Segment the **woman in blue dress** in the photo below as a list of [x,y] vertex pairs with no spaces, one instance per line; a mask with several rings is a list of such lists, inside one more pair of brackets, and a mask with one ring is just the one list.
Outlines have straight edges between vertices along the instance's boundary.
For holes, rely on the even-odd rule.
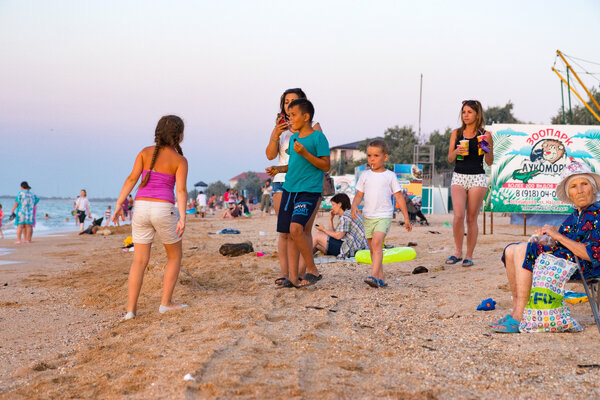
[[[600,275],[600,201],[600,176],[592,171],[589,166],[580,162],[573,162],[564,168],[561,178],[561,182],[556,186],[556,195],[558,199],[573,206],[574,210],[558,228],[546,225],[535,232],[539,235],[546,235],[552,238],[555,243],[551,245],[533,242],[525,243],[513,243],[506,246],[502,257],[505,267],[513,299],[513,312],[496,322],[491,324],[496,332],[509,333],[519,333],[518,327],[523,315],[524,309],[528,302],[532,283],[532,273],[537,257],[543,253],[548,253],[571,262],[576,262],[576,257],[580,259],[581,268],[586,279],[590,277]],[[571,279],[582,279],[577,271]]]
[[14,206],[13,205],[12,213],[15,217],[15,225],[17,228],[17,240],[16,244],[25,243],[30,243],[31,241],[33,230],[33,226],[35,218],[34,207],[39,202],[39,198],[34,194],[30,192],[31,188],[25,180],[21,184],[21,191],[17,194]]

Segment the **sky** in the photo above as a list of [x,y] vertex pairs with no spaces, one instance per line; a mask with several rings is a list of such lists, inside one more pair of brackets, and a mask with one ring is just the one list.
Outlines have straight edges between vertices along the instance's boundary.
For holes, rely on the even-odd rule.
[[[161,115],[176,114],[185,120],[185,138],[181,146],[189,163],[188,188],[198,181],[225,181],[247,170],[260,171],[271,164],[264,153],[276,117],[280,94],[287,88],[302,87],[316,108],[315,116],[333,146],[381,135],[387,127],[411,125],[418,130],[420,73],[423,77],[421,136],[458,125],[461,100],[478,98],[484,106],[502,106],[512,100],[516,118],[536,123],[549,123],[561,105],[560,80],[551,70],[558,48],[566,54],[600,63],[600,47],[594,39],[600,17],[600,1],[421,1],[175,1],[54,1],[0,0],[0,195],[15,195],[22,180],[27,180],[37,195],[75,197],[83,187],[90,197],[116,197],[133,164],[137,152],[153,143],[155,126]],[[589,87],[599,82],[586,77]]]

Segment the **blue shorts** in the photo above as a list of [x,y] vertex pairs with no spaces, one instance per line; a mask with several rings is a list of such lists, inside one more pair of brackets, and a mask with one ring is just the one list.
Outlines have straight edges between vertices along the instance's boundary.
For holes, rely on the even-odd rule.
[[279,211],[277,225],[277,232],[282,233],[289,233],[291,223],[297,223],[303,226],[306,226],[319,202],[321,195],[320,193],[300,192],[293,192],[291,193],[283,190]]
[[328,236],[327,238],[328,240],[326,255],[332,255],[337,257],[340,253],[341,247],[344,241],[337,239]]
[[273,182],[271,186],[272,186],[272,192],[273,194],[283,192],[283,183],[285,182]]

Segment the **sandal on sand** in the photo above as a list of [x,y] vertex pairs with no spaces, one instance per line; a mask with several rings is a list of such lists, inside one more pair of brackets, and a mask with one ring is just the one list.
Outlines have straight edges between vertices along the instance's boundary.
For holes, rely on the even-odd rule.
[[520,322],[515,320],[512,316],[508,315],[505,317],[506,319],[504,322],[500,324],[494,325],[493,330],[498,333],[520,333],[519,328]]
[[307,287],[315,284],[320,280],[322,279],[322,275],[317,276],[313,274],[307,272],[301,280],[301,282],[309,282],[305,284],[301,284],[297,287]]
[[282,283],[281,286],[283,288],[300,288],[300,286],[295,285],[293,282],[286,278]]
[[366,283],[370,286],[374,288],[378,288],[379,286],[378,280],[372,276],[368,276],[364,281]]
[[135,314],[132,312],[128,312],[123,318],[123,320],[129,320],[135,318]]
[[378,282],[379,287],[386,287],[389,285],[382,280],[383,279],[379,279]]
[[190,306],[186,304],[182,304],[174,307],[170,307],[161,305],[159,307],[159,313],[162,314],[163,314],[169,311],[178,310],[190,307]]
[[462,263],[462,266],[465,267],[470,267],[474,265],[473,261],[469,259],[464,259]]
[[279,286],[280,286],[289,278],[281,276],[283,277],[280,277],[275,280],[275,284]]
[[457,263],[462,260],[462,258],[452,255],[446,259],[445,264],[449,265],[453,265]]
[[487,325],[491,327],[499,325],[504,323],[510,315],[506,315],[506,316],[502,318],[495,322],[488,322]]

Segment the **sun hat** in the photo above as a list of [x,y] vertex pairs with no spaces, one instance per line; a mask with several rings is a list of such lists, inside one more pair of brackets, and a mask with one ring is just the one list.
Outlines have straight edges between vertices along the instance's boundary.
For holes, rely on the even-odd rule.
[[22,183],[21,181],[21,187],[27,190],[31,189],[31,187],[29,186],[27,181],[23,181]]
[[589,165],[577,161],[573,161],[562,170],[560,183],[556,186],[556,197],[563,202],[569,204],[573,204],[573,202],[568,195],[567,184],[569,180],[577,175],[579,175],[590,180],[590,182],[595,183],[596,193],[596,201],[598,201],[600,194],[600,175],[593,172]]

